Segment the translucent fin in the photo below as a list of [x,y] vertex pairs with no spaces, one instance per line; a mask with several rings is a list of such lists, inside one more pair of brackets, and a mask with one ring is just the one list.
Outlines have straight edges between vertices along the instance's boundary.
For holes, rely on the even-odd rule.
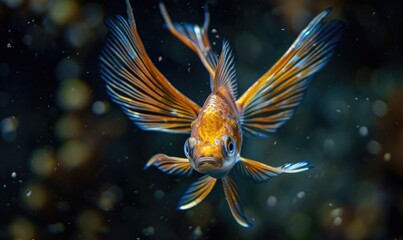
[[237,90],[235,70],[233,54],[232,53],[228,42],[224,40],[223,47],[218,63],[216,71],[216,73],[213,85],[213,92],[217,92],[218,91],[220,87],[224,87],[230,91],[234,98],[236,98],[236,94]]
[[306,28],[304,29],[296,40],[280,60],[242,95],[237,101],[238,110],[243,114],[243,128],[246,134],[261,136],[266,136],[272,134],[292,116],[295,110],[299,105],[310,83],[310,78],[324,66],[329,60],[332,55],[337,44],[340,40],[345,26],[339,21],[322,22],[323,18],[328,15],[331,9],[327,9],[314,18]]
[[231,212],[233,216],[240,225],[244,227],[249,227],[253,225],[247,220],[247,219],[244,214],[243,209],[240,202],[239,197],[238,191],[234,181],[228,176],[226,176],[222,178],[223,187],[227,202],[228,202]]
[[203,26],[201,28],[199,25],[189,24],[184,24],[172,23],[172,22],[164,4],[161,1],[159,4],[160,11],[168,28],[171,33],[197,54],[205,67],[210,74],[211,79],[214,79],[216,64],[217,66],[217,55],[211,50],[211,46],[208,37],[208,29],[210,20],[210,16],[208,10],[208,5],[206,4],[204,8],[205,10],[205,17]]
[[158,168],[160,170],[168,174],[173,175],[184,175],[188,176],[192,173],[192,168],[190,164],[188,159],[186,158],[171,157],[163,154],[157,154],[150,159],[145,166],[144,169],[146,169],[153,165],[154,166]]
[[101,77],[106,83],[108,92],[114,101],[119,104],[127,115],[141,128],[145,130],[152,130],[179,133],[186,133],[190,131],[190,124],[197,116],[200,107],[177,90],[169,82],[156,68],[147,54],[138,34],[131,7],[129,1],[127,0],[127,7],[128,19],[118,16],[112,19],[107,19],[106,24],[109,29],[109,34],[100,58],[101,62],[100,67]]
[[308,162],[304,162],[290,163],[283,165],[279,167],[272,167],[263,163],[241,157],[240,160],[235,167],[235,172],[245,178],[259,183],[268,181],[273,177],[277,176],[283,173],[296,173],[306,171],[312,168]]
[[180,200],[177,208],[181,210],[185,210],[193,207],[200,203],[211,191],[216,183],[216,179],[207,175],[205,175],[192,184],[190,186]]

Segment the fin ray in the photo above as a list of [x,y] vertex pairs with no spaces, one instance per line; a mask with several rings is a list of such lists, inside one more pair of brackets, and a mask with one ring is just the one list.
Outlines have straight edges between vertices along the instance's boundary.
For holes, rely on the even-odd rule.
[[300,162],[292,163],[288,163],[278,167],[272,167],[257,161],[252,160],[241,157],[234,170],[243,177],[258,183],[265,182],[276,176],[277,176],[283,173],[297,173],[301,172],[306,171],[312,168],[309,163],[304,161]]
[[245,216],[243,210],[243,208],[240,202],[238,191],[235,182],[228,176],[226,176],[222,178],[222,182],[225,195],[232,214],[238,223],[239,224],[244,227],[248,227],[252,226],[252,225]]
[[186,210],[191,208],[197,205],[202,201],[204,200],[206,196],[210,193],[214,186],[217,180],[217,179],[214,178],[207,175],[205,175],[189,186],[189,187],[184,194],[180,200],[177,208],[181,210]]
[[156,167],[163,172],[164,172],[171,175],[178,175],[189,176],[192,172],[192,168],[187,158],[171,157],[164,154],[156,154],[148,161],[144,167],[145,170],[151,166],[155,166]]
[[131,120],[144,130],[152,130],[176,133],[186,133],[190,131],[190,124],[197,116],[200,107],[172,86],[164,76],[155,66],[147,54],[139,36],[137,31],[132,9],[128,0],[126,0],[128,19],[118,16],[106,20],[106,24],[109,29],[109,34],[100,58],[101,61],[100,66],[101,78],[106,82],[107,90],[113,101],[120,105],[124,112],[128,115]]
[[252,85],[237,101],[238,110],[243,114],[243,129],[247,135],[267,136],[272,134],[288,120],[289,120],[302,100],[309,85],[311,77],[325,65],[333,54],[336,44],[340,41],[344,26],[340,21],[333,20],[328,22],[321,22],[329,13],[331,9],[327,9],[314,18],[298,37],[282,58],[276,62],[274,66]]
[[206,4],[204,8],[205,12],[204,22],[202,28],[198,25],[194,24],[183,24],[173,23],[164,5],[161,1],[159,4],[160,11],[168,28],[171,33],[192,50],[198,55],[201,61],[210,75],[210,79],[214,79],[215,74],[215,70],[217,63],[217,55],[211,50],[211,46],[208,37],[208,29],[210,20],[210,16],[208,10],[208,5]]
[[217,92],[218,91],[220,87],[224,87],[228,89],[231,93],[235,100],[237,92],[236,77],[234,62],[234,58],[232,53],[228,42],[224,41],[222,50],[217,66],[216,73],[213,84],[213,92]]

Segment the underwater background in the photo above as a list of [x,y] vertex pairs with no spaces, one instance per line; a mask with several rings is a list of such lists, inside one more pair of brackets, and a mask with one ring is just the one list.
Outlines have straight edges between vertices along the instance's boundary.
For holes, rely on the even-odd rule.
[[[125,116],[117,105],[111,102],[99,74],[99,57],[107,31],[103,23],[104,18],[118,14],[126,16],[126,7],[123,0],[0,0],[0,239],[403,239],[403,68],[402,53],[403,5],[399,1],[295,0],[213,0],[209,1],[211,20],[209,37],[215,51],[220,52],[223,39],[228,39],[235,52],[239,94],[243,92],[279,59],[310,20],[323,9],[334,6],[329,18],[341,19],[347,26],[344,36],[329,64],[315,76],[304,100],[292,119],[271,138],[244,138],[242,155],[274,166],[304,160],[310,161],[314,168],[308,172],[277,177],[266,183],[256,184],[235,178],[247,216],[254,226],[248,229],[240,227],[232,217],[219,184],[200,205],[186,211],[175,210],[183,191],[200,175],[196,173],[189,177],[168,176],[154,168],[144,171],[144,163],[156,153],[184,157],[183,145],[188,135],[142,131]],[[132,4],[140,35],[153,62],[174,86],[201,106],[210,92],[208,74],[195,54],[164,29],[156,1],[132,0]],[[202,24],[204,1],[165,0],[165,4],[173,20]]]

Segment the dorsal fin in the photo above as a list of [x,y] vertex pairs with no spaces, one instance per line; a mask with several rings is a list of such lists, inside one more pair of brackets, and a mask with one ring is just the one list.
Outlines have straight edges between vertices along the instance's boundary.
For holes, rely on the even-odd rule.
[[217,65],[216,72],[214,80],[213,88],[213,92],[217,92],[219,88],[223,86],[224,87],[228,89],[230,91],[234,98],[236,98],[237,92],[236,78],[234,62],[234,58],[230,47],[228,42],[224,40],[222,51],[219,58]]

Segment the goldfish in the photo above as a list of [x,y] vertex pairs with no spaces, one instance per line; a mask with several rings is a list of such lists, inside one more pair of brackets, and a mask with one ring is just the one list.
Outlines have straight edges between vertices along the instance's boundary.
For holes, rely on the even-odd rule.
[[206,4],[203,25],[173,23],[164,4],[159,2],[160,12],[169,31],[198,56],[209,75],[211,93],[201,107],[175,88],[156,67],[148,55],[139,35],[130,1],[126,0],[127,10],[127,18],[119,15],[105,20],[109,31],[105,45],[100,56],[100,73],[111,99],[118,104],[131,120],[141,129],[174,133],[191,134],[184,144],[184,157],[168,156],[164,154],[158,154],[150,158],[144,168],[155,167],[168,174],[175,175],[188,176],[195,171],[203,175],[198,180],[191,184],[179,201],[178,209],[185,210],[196,206],[206,198],[218,181],[221,181],[229,208],[237,223],[244,227],[252,226],[251,222],[246,218],[233,176],[241,176],[255,182],[265,182],[276,176],[286,173],[300,173],[313,168],[305,161],[290,163],[275,167],[241,156],[241,149],[244,135],[248,136],[267,137],[272,135],[290,119],[301,102],[314,74],[324,67],[333,54],[344,29],[344,24],[339,20],[322,21],[331,12],[331,8],[325,10],[315,17],[300,34],[283,56],[244,93],[237,98],[237,87],[233,53],[228,42],[224,41],[219,55],[214,52],[209,41],[208,34],[210,17]]

